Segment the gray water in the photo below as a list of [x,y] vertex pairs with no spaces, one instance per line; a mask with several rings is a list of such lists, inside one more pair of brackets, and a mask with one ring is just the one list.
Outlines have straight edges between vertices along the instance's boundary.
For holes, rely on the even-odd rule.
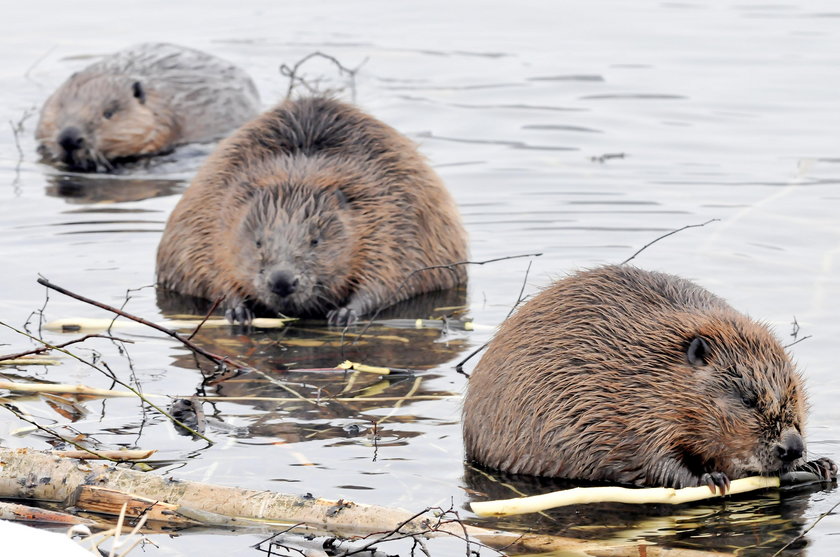
[[[355,375],[278,373],[285,365],[297,369],[333,366],[341,355],[315,322],[282,333],[207,329],[197,338],[206,348],[245,358],[268,376],[243,376],[206,390],[227,397],[254,394],[271,397],[289,396],[278,382],[302,394],[363,392],[366,387],[385,397],[412,392],[444,398],[409,401],[395,409],[392,402],[316,406],[304,403],[219,403],[204,409],[236,429],[210,427],[212,447],[176,434],[167,422],[128,400],[89,401],[81,404],[89,412],[73,423],[36,398],[17,402],[40,421],[70,433],[69,425],[107,447],[134,446],[159,449],[155,457],[175,461],[161,470],[179,478],[417,509],[452,505],[470,519],[466,506],[474,489],[502,496],[514,495],[464,470],[458,413],[466,381],[452,367],[475,347],[488,340],[519,295],[528,268],[526,295],[572,270],[621,260],[668,231],[718,218],[707,226],[688,229],[648,247],[633,262],[647,268],[688,276],[746,312],[771,324],[784,342],[811,337],[790,347],[810,387],[809,453],[840,459],[840,380],[835,372],[838,327],[835,314],[840,294],[839,11],[834,2],[23,2],[3,7],[0,20],[0,321],[20,327],[46,302],[38,273],[65,287],[118,306],[125,301],[126,291],[154,283],[154,251],[169,212],[209,147],[186,148],[159,164],[110,178],[68,175],[37,162],[33,114],[57,84],[97,56],[139,41],[169,41],[196,47],[238,63],[255,77],[266,108],[286,95],[287,82],[277,69],[318,50],[356,68],[355,99],[365,109],[417,141],[455,196],[470,234],[472,258],[477,261],[540,251],[544,255],[471,267],[466,312],[479,326],[473,333],[379,329],[350,355],[369,363],[426,370],[415,378],[383,381]],[[784,545],[840,500],[835,490],[774,493],[674,512],[660,509],[582,509],[483,525],[535,528],[538,532],[640,540],[678,546],[765,554]],[[147,330],[127,330],[118,333],[135,341],[121,354],[112,342],[94,339],[75,349],[89,356],[90,348],[126,379],[132,372],[147,393],[193,395],[202,383],[193,359],[180,345]],[[148,555],[262,554],[248,547],[261,539],[255,534],[158,537]],[[109,387],[109,380],[75,361],[62,357],[60,365],[9,370],[6,376]],[[788,554],[834,555],[840,519],[828,515]],[[0,413],[0,441],[7,447],[49,448],[43,435],[17,431],[27,424]],[[106,317],[107,314],[52,292],[44,311],[46,321],[73,316]],[[126,310],[156,321],[164,314],[151,287],[131,292]],[[350,99],[346,79],[327,61],[307,63],[306,75],[328,78],[324,86],[345,89],[340,95]],[[33,345],[7,329],[0,330],[0,352],[18,351]],[[463,546],[441,546],[438,554],[463,554]],[[42,332],[52,342],[74,338],[65,334]],[[369,424],[381,420],[376,444]],[[543,489],[519,479],[521,491]],[[30,330],[37,332],[39,319],[32,317]],[[20,138],[10,131],[22,121]]]

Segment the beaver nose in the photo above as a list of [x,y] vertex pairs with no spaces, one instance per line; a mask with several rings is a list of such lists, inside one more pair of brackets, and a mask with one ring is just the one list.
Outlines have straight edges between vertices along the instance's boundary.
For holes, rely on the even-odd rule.
[[285,297],[291,295],[296,289],[300,281],[293,274],[286,271],[274,271],[269,278],[269,286],[272,292],[281,297]]
[[776,447],[776,453],[780,460],[786,463],[794,462],[803,456],[805,447],[802,439],[799,434],[792,433],[786,436]]
[[77,127],[72,126],[63,129],[60,133],[57,140],[58,143],[65,152],[71,153],[81,148],[84,144],[85,140],[81,132]]

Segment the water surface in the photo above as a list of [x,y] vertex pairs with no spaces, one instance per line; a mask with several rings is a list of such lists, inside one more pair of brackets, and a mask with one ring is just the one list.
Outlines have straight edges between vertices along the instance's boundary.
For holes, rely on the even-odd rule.
[[[812,455],[840,458],[836,367],[840,187],[837,8],[828,1],[803,4],[581,1],[557,3],[326,1],[302,5],[271,2],[148,2],[142,4],[26,2],[4,8],[0,115],[11,124],[0,136],[0,251],[4,258],[0,320],[37,331],[39,318],[29,314],[43,306],[45,320],[76,316],[102,317],[100,311],[53,293],[47,303],[37,275],[103,301],[126,309],[155,321],[170,312],[152,290],[154,255],[166,218],[209,147],[189,147],[157,164],[109,177],[67,174],[38,163],[33,137],[37,108],[61,81],[99,55],[139,41],[165,40],[203,49],[238,63],[255,76],[266,108],[286,94],[287,82],[277,69],[315,51],[326,52],[357,71],[354,97],[361,106],[417,141],[461,206],[475,261],[538,251],[542,256],[471,267],[464,315],[479,325],[474,332],[376,327],[365,341],[341,353],[340,341],[314,322],[279,331],[203,330],[196,340],[210,349],[244,359],[262,371],[207,385],[190,352],[154,332],[132,329],[118,334],[136,341],[121,351],[107,340],[92,340],[76,350],[87,356],[94,350],[126,379],[131,374],[150,393],[290,398],[372,393],[390,402],[223,402],[204,409],[219,421],[207,431],[218,442],[211,447],[177,434],[168,423],[131,400],[85,401],[86,415],[73,422],[36,398],[19,403],[40,422],[91,436],[103,446],[155,447],[173,477],[416,509],[453,504],[467,518],[466,504],[477,492],[510,497],[508,489],[464,465],[459,423],[460,399],[467,382],[452,366],[491,335],[525,286],[526,295],[575,269],[624,260],[656,237],[685,225],[719,221],[671,236],[643,251],[633,263],[692,278],[753,316],[769,322],[787,344],[795,321],[806,340],[790,347],[810,386],[809,449]],[[797,490],[677,509],[580,509],[482,524],[577,536],[635,539],[677,546],[761,554],[784,546],[839,501],[836,491]],[[200,552],[252,554],[259,535],[222,536],[204,533],[158,541],[162,549],[146,548],[149,554],[194,555]],[[59,366],[7,370],[8,376],[110,387],[110,380],[65,357]],[[370,364],[419,369],[414,377],[385,379],[358,374],[284,371],[334,366],[347,354]],[[818,523],[788,554],[833,555],[840,524],[834,514]],[[49,447],[49,440],[38,434],[11,435],[23,425],[9,414],[0,420],[0,439],[5,446]],[[346,84],[333,65],[316,60],[306,70],[336,87]],[[3,352],[23,349],[32,343],[2,329]],[[549,487],[522,479],[505,479],[524,492]],[[426,317],[429,307],[406,309],[406,318]],[[67,341],[73,335],[42,333],[49,341]],[[393,402],[411,393],[425,397]]]

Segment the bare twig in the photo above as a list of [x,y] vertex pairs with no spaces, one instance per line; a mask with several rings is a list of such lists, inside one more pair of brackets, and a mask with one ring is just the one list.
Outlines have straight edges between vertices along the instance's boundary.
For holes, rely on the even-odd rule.
[[703,223],[697,224],[687,225],[675,230],[669,232],[658,237],[645,245],[628,258],[620,263],[620,265],[626,264],[635,258],[643,251],[655,243],[665,238],[690,228],[702,227],[714,222],[718,221],[721,219],[714,218]]
[[[513,305],[503,322],[509,318],[521,302],[525,300],[523,296],[532,263],[530,260],[529,262],[517,300]],[[488,346],[490,342],[486,342],[460,361],[455,367],[457,372],[464,375],[468,378],[471,376],[463,370],[463,365]]]
[[796,340],[795,341],[783,346],[784,349],[787,349],[797,344],[810,338],[812,338],[812,335],[807,335],[805,336],[800,338]]
[[0,404],[1,406],[9,411],[20,419],[32,425],[36,428],[47,433],[47,434],[75,447],[80,450],[95,456],[97,459],[108,460],[114,462],[120,462],[116,459],[114,459],[95,451],[59,434],[59,433],[39,424],[33,420],[26,417],[16,408],[10,404]]
[[16,148],[18,152],[18,159],[15,168],[15,178],[13,182],[13,186],[16,186],[20,178],[20,169],[24,159],[24,153],[20,143],[20,137],[24,130],[24,122],[35,113],[35,107],[30,107],[25,109],[21,117],[16,123],[10,120],[9,122],[14,138]]
[[[111,340],[118,340],[127,343],[133,343],[134,341],[106,335],[96,334],[88,334],[84,336],[61,344],[55,345],[55,348],[63,348],[70,345],[82,342],[90,338],[103,338]],[[10,360],[20,358],[24,356],[39,354],[52,350],[52,348],[45,346],[39,348],[13,354],[0,355],[0,361]]]
[[191,341],[194,336],[198,333],[201,328],[218,307],[224,300],[226,296],[222,296],[215,301],[207,312],[205,316],[202,320],[193,331],[186,340]]
[[833,505],[829,510],[823,513],[807,528],[773,554],[771,557],[777,557],[781,554],[795,543],[800,540],[821,521],[827,516],[833,513],[838,506],[840,506],[840,502]]
[[113,372],[107,371],[67,350],[50,344],[45,341],[30,334],[20,330],[4,322],[0,321],[0,326],[3,326],[23,336],[25,336],[42,344],[52,350],[57,350],[109,377],[116,383],[124,387],[130,391],[142,401],[156,410],[177,425],[181,426],[186,430],[212,444],[213,442],[205,436],[195,431],[149,400],[144,394],[127,383],[119,379]]
[[111,312],[159,331],[177,340],[194,352],[203,356],[215,364],[220,365],[232,364],[238,367],[247,368],[246,365],[212,353],[184,338],[177,332],[154,323],[114,307],[83,296],[68,290],[52,283],[43,277],[39,277],[37,282],[48,288],[78,300]]
[[48,49],[45,53],[33,62],[29,67],[24,74],[24,78],[30,81],[35,82],[30,75],[33,70],[45,59],[57,48],[55,45]]
[[365,58],[359,65],[352,69],[346,67],[333,56],[317,51],[305,56],[290,67],[284,63],[279,68],[281,75],[289,78],[289,85],[287,90],[286,99],[290,98],[296,86],[301,85],[310,93],[316,93],[328,94],[332,92],[338,92],[341,90],[333,91],[320,91],[317,82],[311,83],[298,73],[302,65],[313,58],[320,57],[332,62],[339,70],[340,74],[346,74],[349,78],[351,92],[353,103],[356,99],[356,88],[355,77],[360,68],[367,62],[368,58]]
[[37,310],[31,312],[23,326],[23,329],[27,332],[31,333],[29,326],[32,319],[35,315],[38,315],[38,332],[37,336],[40,337],[42,336],[42,327],[45,321],[44,312],[49,302],[49,290],[45,290],[45,298],[42,307]]
[[[155,286],[153,285],[140,286],[142,287],[132,289],[130,288],[126,290],[125,296],[122,304],[119,310],[124,311],[128,303],[132,299],[131,292],[137,292],[146,288],[152,288]],[[116,313],[107,329],[107,333],[110,334],[113,327],[120,315]]]

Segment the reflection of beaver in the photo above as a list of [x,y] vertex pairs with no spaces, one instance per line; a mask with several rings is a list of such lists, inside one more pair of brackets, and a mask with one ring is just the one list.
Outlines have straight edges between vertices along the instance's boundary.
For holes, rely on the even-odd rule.
[[420,293],[451,287],[465,281],[464,266],[411,273],[425,267],[452,263],[466,259],[466,237],[455,204],[441,182],[410,141],[393,129],[353,107],[332,100],[317,98],[285,102],[240,129],[218,147],[200,170],[169,219],[157,254],[158,284],[181,293],[214,300],[224,296],[230,318],[247,323],[253,310],[278,312],[291,315],[327,315],[331,323],[353,322],[357,317]]
[[[544,290],[503,324],[471,377],[464,407],[464,437],[468,459],[514,473],[636,484],[684,487],[706,484],[723,488],[730,480],[753,474],[773,474],[803,464],[805,399],[800,377],[783,348],[766,327],[735,311],[724,301],[685,279],[626,266],[610,266],[573,275]],[[836,473],[836,465],[823,458],[811,467],[825,478]]]
[[182,143],[209,141],[221,137],[258,113],[259,99],[254,84],[244,71],[223,60],[199,51],[170,44],[149,43],[135,46],[106,57],[71,76],[45,102],[36,131],[40,151],[46,160],[62,164],[73,170],[90,171],[110,170],[119,160],[163,153]]

